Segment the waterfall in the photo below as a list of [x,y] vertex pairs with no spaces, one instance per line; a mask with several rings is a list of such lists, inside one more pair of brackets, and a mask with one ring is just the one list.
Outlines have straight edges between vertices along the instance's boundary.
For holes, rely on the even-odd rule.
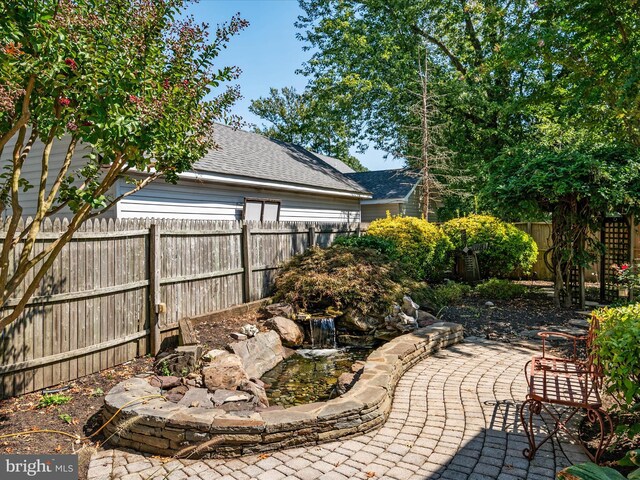
[[336,333],[334,319],[333,317],[322,317],[320,318],[312,318],[309,320],[310,324],[310,333],[312,345],[312,348],[316,349],[329,348],[336,348],[337,344],[336,339]]

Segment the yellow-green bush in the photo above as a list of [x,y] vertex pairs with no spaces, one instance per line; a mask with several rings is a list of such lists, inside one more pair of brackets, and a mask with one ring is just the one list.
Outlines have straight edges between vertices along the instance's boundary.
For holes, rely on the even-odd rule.
[[600,327],[595,341],[598,348],[598,357],[611,392],[620,395],[629,407],[640,405],[640,303],[613,308],[604,308],[593,312],[600,322]]
[[538,251],[537,245],[531,236],[512,225],[504,222],[494,217],[485,215],[469,215],[471,216],[450,220],[442,225],[442,229],[448,236],[456,249],[460,249],[464,247],[462,239],[462,232],[466,231],[468,245],[479,243],[488,243],[488,249],[478,253],[478,260],[482,276],[499,277],[505,277],[517,271],[526,274],[530,272],[537,259]]
[[489,299],[508,300],[524,296],[527,292],[528,289],[525,285],[514,283],[509,280],[493,278],[479,284],[475,287],[475,291],[480,297]]
[[404,268],[406,273],[417,280],[441,278],[446,270],[450,268],[452,260],[452,244],[439,227],[422,219],[413,217],[389,216],[387,218],[375,220],[370,225],[366,235],[382,238],[393,242],[396,247],[398,260]]

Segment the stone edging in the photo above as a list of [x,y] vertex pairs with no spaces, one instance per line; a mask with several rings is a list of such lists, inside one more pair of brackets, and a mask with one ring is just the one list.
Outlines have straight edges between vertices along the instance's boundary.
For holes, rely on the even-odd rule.
[[[453,323],[438,323],[395,338],[371,353],[367,359],[362,374],[352,389],[336,399],[277,410],[268,410],[243,414],[239,412],[228,413],[221,410],[182,406],[157,398],[142,400],[122,409],[114,421],[105,427],[105,433],[112,445],[165,456],[177,455],[192,458],[225,457],[264,452],[288,447],[317,444],[371,431],[385,422],[391,408],[393,393],[399,379],[410,367],[439,349],[460,342],[463,338],[463,326]],[[106,395],[103,416],[106,421],[125,405],[143,396],[160,395],[160,389],[151,386],[144,378],[132,378],[117,385]]]

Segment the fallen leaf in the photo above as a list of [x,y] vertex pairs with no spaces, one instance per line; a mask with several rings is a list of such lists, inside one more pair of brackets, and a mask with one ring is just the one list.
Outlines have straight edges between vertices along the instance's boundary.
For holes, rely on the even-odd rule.
[[372,471],[368,471],[367,473],[366,471],[367,478],[372,478],[376,476],[376,473]]
[[270,457],[270,454],[262,453],[264,454],[260,454],[258,458],[260,458],[262,460]]
[[62,451],[62,446],[60,445],[58,445],[54,450],[59,453],[60,452]]

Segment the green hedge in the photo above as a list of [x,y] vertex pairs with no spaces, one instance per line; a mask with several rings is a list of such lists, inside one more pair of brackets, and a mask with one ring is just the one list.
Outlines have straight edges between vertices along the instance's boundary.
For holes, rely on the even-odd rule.
[[462,232],[466,230],[467,238],[467,245],[479,243],[488,243],[488,249],[478,253],[479,266],[484,277],[505,277],[517,271],[527,275],[535,263],[538,255],[538,249],[534,240],[531,236],[512,225],[504,222],[494,217],[485,215],[469,215],[471,216],[451,220],[443,224],[442,228],[457,250],[463,248]]
[[375,237],[392,242],[396,246],[398,260],[408,275],[417,280],[434,279],[442,278],[445,272],[450,269],[452,262],[452,243],[439,227],[422,219],[413,217],[387,216],[387,218],[375,220],[370,225],[367,231],[367,236]]

